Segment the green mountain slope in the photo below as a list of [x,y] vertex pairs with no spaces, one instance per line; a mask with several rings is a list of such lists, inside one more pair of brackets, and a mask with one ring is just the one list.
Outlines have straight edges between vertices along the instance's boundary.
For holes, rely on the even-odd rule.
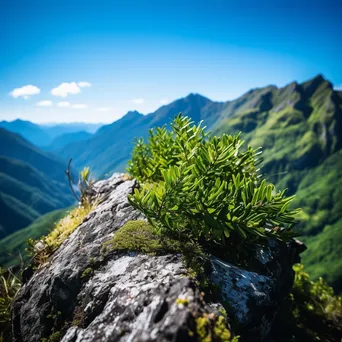
[[27,258],[27,256],[24,249],[28,247],[27,243],[28,239],[38,239],[42,236],[47,234],[51,230],[54,228],[55,223],[65,216],[69,209],[60,209],[48,213],[40,217],[28,226],[6,237],[0,241],[0,265],[7,267],[20,264],[20,255],[25,258]]
[[316,276],[324,275],[338,290],[342,290],[342,274],[341,267],[342,253],[339,244],[342,234],[341,220],[342,216],[342,200],[338,195],[337,190],[342,188],[341,168],[342,128],[342,93],[333,90],[332,85],[320,75],[312,79],[301,84],[294,82],[282,88],[271,86],[251,90],[236,100],[222,103],[212,101],[200,95],[191,95],[160,108],[155,112],[145,116],[135,112],[131,112],[113,124],[102,127],[86,144],[70,144],[61,152],[64,157],[74,157],[77,167],[91,166],[99,176],[114,171],[124,171],[131,152],[134,137],[147,136],[147,129],[169,122],[179,111],[189,116],[196,122],[203,119],[210,130],[216,134],[242,132],[242,138],[254,147],[263,146],[263,174],[281,188],[287,187],[290,194],[297,193],[297,203],[304,209],[297,229],[304,234],[302,239],[308,244],[309,250],[302,255],[309,271]]
[[1,213],[0,222],[0,238],[4,237],[10,234],[10,233],[26,226],[39,217],[39,213],[31,208],[27,205],[21,202],[14,197],[8,195],[0,192],[0,209]]
[[11,233],[24,227],[43,214],[56,209],[66,207],[73,203],[74,201],[67,184],[67,180],[64,171],[66,165],[53,156],[41,151],[18,135],[7,131],[0,128],[0,239]]
[[340,197],[340,193],[342,186],[342,150],[340,150],[330,156],[318,166],[307,170],[303,174],[296,191],[296,202],[303,210],[298,228],[306,235],[300,238],[310,247],[303,255],[303,262],[307,265],[307,269],[315,278],[322,276],[337,289],[342,290],[342,278],[341,274],[342,266],[342,254],[341,250],[342,242],[342,201]]

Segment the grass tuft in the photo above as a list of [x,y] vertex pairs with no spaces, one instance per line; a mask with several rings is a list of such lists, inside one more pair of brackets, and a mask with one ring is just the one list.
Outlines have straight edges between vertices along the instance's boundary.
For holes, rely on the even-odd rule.
[[4,341],[10,339],[11,333],[11,313],[10,311],[12,302],[19,290],[21,285],[20,281],[17,276],[12,273],[11,270],[6,270],[0,267],[0,341]]

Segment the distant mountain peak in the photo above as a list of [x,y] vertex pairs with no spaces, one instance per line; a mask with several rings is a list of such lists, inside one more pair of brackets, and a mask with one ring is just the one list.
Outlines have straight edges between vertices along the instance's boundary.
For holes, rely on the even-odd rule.
[[0,124],[9,125],[25,125],[33,127],[34,127],[38,126],[33,123],[29,121],[20,119],[21,118],[18,118],[12,121],[8,121],[4,120],[0,122]]
[[326,80],[322,74],[317,74],[312,80],[312,81],[321,82],[321,83],[325,81]]
[[125,116],[139,116],[143,115],[143,114],[135,110],[131,111],[128,111]]
[[184,98],[186,99],[196,99],[196,100],[200,99],[202,100],[211,101],[210,99],[198,93],[191,93]]
[[325,82],[328,82],[324,77],[322,74],[317,74],[317,75],[305,82],[302,84],[314,84],[315,86],[319,86],[321,84]]
[[21,122],[28,122],[30,121],[23,120],[19,118],[16,119],[12,121],[14,122],[18,122],[16,123]]
[[301,84],[307,96],[312,96],[315,91],[323,84],[326,84],[326,86],[332,89],[332,84],[327,80],[326,80],[322,74],[319,74],[317,75],[311,79]]

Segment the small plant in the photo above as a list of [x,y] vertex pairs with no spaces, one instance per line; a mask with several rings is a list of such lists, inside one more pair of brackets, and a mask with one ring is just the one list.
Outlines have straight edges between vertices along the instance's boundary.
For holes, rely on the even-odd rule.
[[[78,183],[75,182],[72,177],[72,173],[70,169],[72,160],[70,157],[68,164],[68,168],[65,172],[67,176],[68,180],[69,186],[74,196],[80,204],[80,206],[86,207],[91,205],[92,201],[90,189],[94,182],[91,178],[91,172],[89,167],[84,167],[82,171],[79,174]],[[75,189],[76,187],[81,195],[77,195]]]
[[28,253],[32,258],[33,266],[38,267],[46,263],[49,258],[70,234],[82,223],[85,218],[97,205],[98,201],[92,197],[91,191],[91,187],[94,181],[90,179],[91,171],[90,173],[90,168],[86,167],[80,172],[77,186],[81,196],[76,195],[75,188],[76,184],[72,179],[70,168],[72,159],[70,158],[68,165],[68,169],[65,171],[68,177],[69,185],[75,197],[79,202],[79,206],[71,211],[67,216],[62,219],[56,224],[54,229],[47,235],[42,237],[36,241],[29,238],[28,243],[29,247],[26,249]]
[[9,269],[4,269],[0,267],[0,341],[10,337],[11,333],[11,305],[13,300],[20,289],[21,283],[17,276]]
[[292,229],[297,211],[288,209],[293,197],[285,197],[285,191],[276,192],[274,185],[260,179],[258,172],[258,152],[249,147],[242,151],[243,142],[238,136],[231,136],[224,134],[220,137],[211,137],[200,124],[196,126],[188,117],[184,117],[180,114],[174,120],[169,131],[164,127],[150,130],[149,142],[145,144],[142,138],[137,141],[127,170],[142,183],[140,189],[135,189],[134,194],[129,197],[130,203],[145,214],[150,222],[159,232],[165,231],[174,236],[187,236],[214,246],[226,246],[229,240],[237,244],[243,242],[256,242],[269,237],[286,240],[294,236]]

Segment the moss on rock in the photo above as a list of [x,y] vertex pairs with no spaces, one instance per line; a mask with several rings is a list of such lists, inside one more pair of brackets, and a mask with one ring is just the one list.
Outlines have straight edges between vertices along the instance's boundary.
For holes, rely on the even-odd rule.
[[[206,258],[204,253],[198,244],[192,241],[184,242],[173,238],[163,234],[163,235],[158,234],[153,226],[145,221],[141,220],[136,221],[129,221],[118,230],[112,239],[103,244],[103,250],[122,251],[130,251],[142,253],[150,255],[161,255],[170,253],[175,254],[182,254],[193,258],[195,256]],[[198,271],[200,264],[192,265],[194,272]]]
[[61,334],[62,333],[58,331],[53,333],[47,338],[43,338],[42,341],[43,342],[56,342],[60,341],[62,336]]
[[204,314],[201,316],[196,318],[196,333],[198,338],[200,342],[239,342],[239,337],[237,336],[233,337],[225,322],[225,318],[221,315],[217,317],[213,314]]
[[148,222],[141,220],[129,221],[125,224],[115,233],[113,238],[103,244],[102,249],[103,253],[110,251],[122,251],[136,252],[151,255],[178,254],[182,255],[183,261],[187,268],[187,276],[196,280],[197,285],[204,290],[208,296],[217,297],[217,287],[209,279],[207,270],[209,267],[209,258],[200,245],[190,239],[186,241],[184,238],[179,240],[169,236],[164,233],[160,234],[156,232],[155,228]]
[[81,278],[84,279],[88,278],[93,272],[93,268],[91,267],[89,267],[85,269],[82,273]]

